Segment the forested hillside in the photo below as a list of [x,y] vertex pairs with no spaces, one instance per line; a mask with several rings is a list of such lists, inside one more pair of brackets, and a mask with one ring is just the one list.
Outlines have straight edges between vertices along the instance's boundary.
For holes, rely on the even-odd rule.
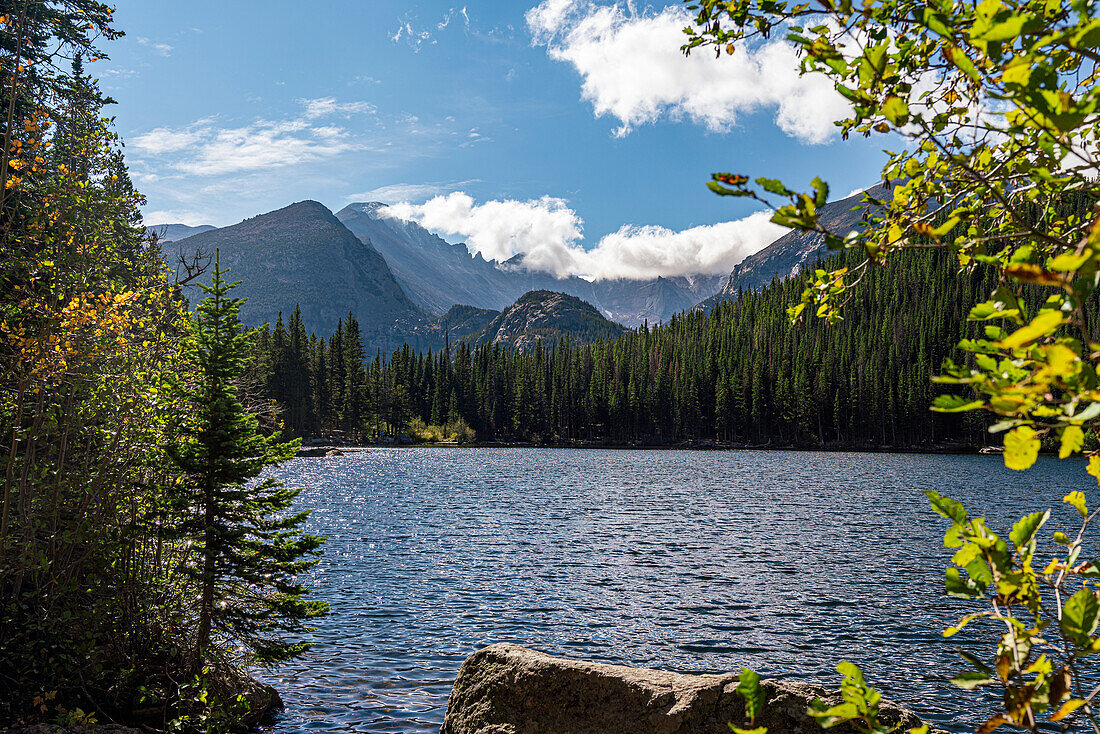
[[[830,328],[821,319],[791,326],[786,309],[798,300],[804,283],[799,278],[775,282],[758,292],[747,291],[707,312],[686,313],[657,328],[644,327],[615,340],[574,347],[565,339],[520,352],[489,344],[418,354],[407,348],[361,367],[357,336],[345,328],[328,340],[308,336],[299,318],[263,339],[258,379],[266,395],[278,401],[289,429],[305,435],[340,429],[360,438],[399,433],[414,418],[436,425],[460,418],[476,430],[479,439],[554,442],[612,441],[663,444],[715,441],[743,444],[916,447],[960,443],[986,444],[985,417],[935,414],[927,409],[939,388],[930,382],[960,338],[980,327],[964,322],[971,305],[987,296],[994,284],[987,273],[959,274],[957,262],[948,252],[916,252],[889,266],[870,269],[845,309],[845,320]],[[861,254],[834,256],[855,261]]]

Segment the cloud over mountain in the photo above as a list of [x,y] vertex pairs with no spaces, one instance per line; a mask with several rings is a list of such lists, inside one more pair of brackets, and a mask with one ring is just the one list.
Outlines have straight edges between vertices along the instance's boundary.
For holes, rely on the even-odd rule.
[[500,263],[520,253],[526,267],[563,277],[573,275],[596,280],[616,278],[636,279],[728,273],[740,261],[782,235],[787,230],[771,223],[766,212],[755,213],[741,220],[694,227],[680,232],[654,225],[627,225],[604,237],[591,250],[583,247],[583,221],[564,199],[546,196],[530,200],[497,200],[478,203],[466,193],[455,192],[417,204],[402,203],[385,208],[386,215],[414,222],[444,235],[464,238],[470,250]]
[[710,50],[700,49],[686,58],[679,49],[687,39],[682,29],[692,24],[692,16],[683,6],[669,6],[657,11],[638,11],[618,5],[598,5],[588,0],[545,0],[527,12],[526,21],[535,45],[545,46],[551,58],[571,64],[582,77],[582,97],[593,105],[595,116],[612,115],[621,123],[615,134],[622,136],[638,125],[652,123],[661,118],[689,119],[715,132],[729,132],[741,117],[762,110],[774,110],[776,124],[787,134],[807,144],[822,144],[838,136],[832,121],[846,116],[850,107],[822,74],[799,75],[795,49],[781,39],[739,48],[736,53],[716,58]]

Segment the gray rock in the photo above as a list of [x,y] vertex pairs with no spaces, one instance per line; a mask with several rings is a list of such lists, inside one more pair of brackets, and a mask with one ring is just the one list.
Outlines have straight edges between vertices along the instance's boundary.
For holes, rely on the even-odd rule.
[[[462,665],[453,688],[441,734],[677,734],[729,734],[729,722],[745,727],[743,699],[734,692],[738,682],[737,674],[691,675],[562,659],[512,644],[496,644],[472,654]],[[768,727],[769,734],[822,733],[820,726],[805,711],[816,697],[831,705],[840,701],[839,694],[819,686],[764,679],[762,686],[767,702],[755,725]],[[884,720],[915,727],[921,723],[914,713],[884,701],[880,708]],[[844,725],[833,731],[850,732],[855,730]]]

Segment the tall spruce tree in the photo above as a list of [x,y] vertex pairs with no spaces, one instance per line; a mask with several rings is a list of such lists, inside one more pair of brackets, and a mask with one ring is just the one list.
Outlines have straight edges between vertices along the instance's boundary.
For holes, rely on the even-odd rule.
[[280,442],[280,435],[264,436],[259,432],[257,417],[246,410],[238,399],[236,383],[244,371],[256,330],[243,330],[237,314],[244,299],[227,297],[234,284],[226,283],[217,254],[211,286],[202,286],[207,297],[196,310],[188,352],[197,377],[182,389],[182,397],[193,405],[193,419],[174,436],[167,451],[184,475],[171,501],[182,517],[175,530],[194,542],[194,563],[186,571],[200,586],[194,657],[196,672],[207,659],[229,644],[243,644],[255,662],[273,662],[293,657],[308,648],[308,644],[286,640],[282,634],[307,631],[303,621],[328,613],[327,602],[304,600],[306,590],[297,577],[318,562],[323,538],[303,533],[300,529],[309,512],[288,512],[300,489],[289,489],[273,479],[256,480],[264,469],[293,457],[300,441]]

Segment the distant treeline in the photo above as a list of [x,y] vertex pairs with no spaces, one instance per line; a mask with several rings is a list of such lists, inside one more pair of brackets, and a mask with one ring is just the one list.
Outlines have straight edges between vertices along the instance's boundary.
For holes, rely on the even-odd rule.
[[[522,353],[493,345],[458,344],[437,352],[416,353],[407,347],[387,357],[364,355],[356,321],[350,315],[327,340],[308,333],[296,309],[290,319],[262,332],[257,342],[253,376],[255,392],[279,405],[287,430],[300,435],[321,435],[338,431],[353,441],[400,435],[413,420],[439,425],[462,419],[485,441],[579,442],[590,441],[661,444],[708,440],[744,444],[919,447],[955,442],[973,445],[987,444],[987,415],[943,415],[928,411],[934,395],[944,390],[930,382],[961,337],[978,335],[981,326],[964,320],[971,305],[988,297],[995,285],[988,270],[960,274],[957,261],[948,251],[910,252],[891,266],[870,266],[845,308],[843,322],[831,327],[816,318],[791,326],[786,309],[800,298],[803,279],[778,280],[759,292],[745,292],[707,312],[688,312],[654,328],[643,327],[615,340],[577,346],[564,339]],[[830,264],[859,262],[861,252],[835,255]]]

